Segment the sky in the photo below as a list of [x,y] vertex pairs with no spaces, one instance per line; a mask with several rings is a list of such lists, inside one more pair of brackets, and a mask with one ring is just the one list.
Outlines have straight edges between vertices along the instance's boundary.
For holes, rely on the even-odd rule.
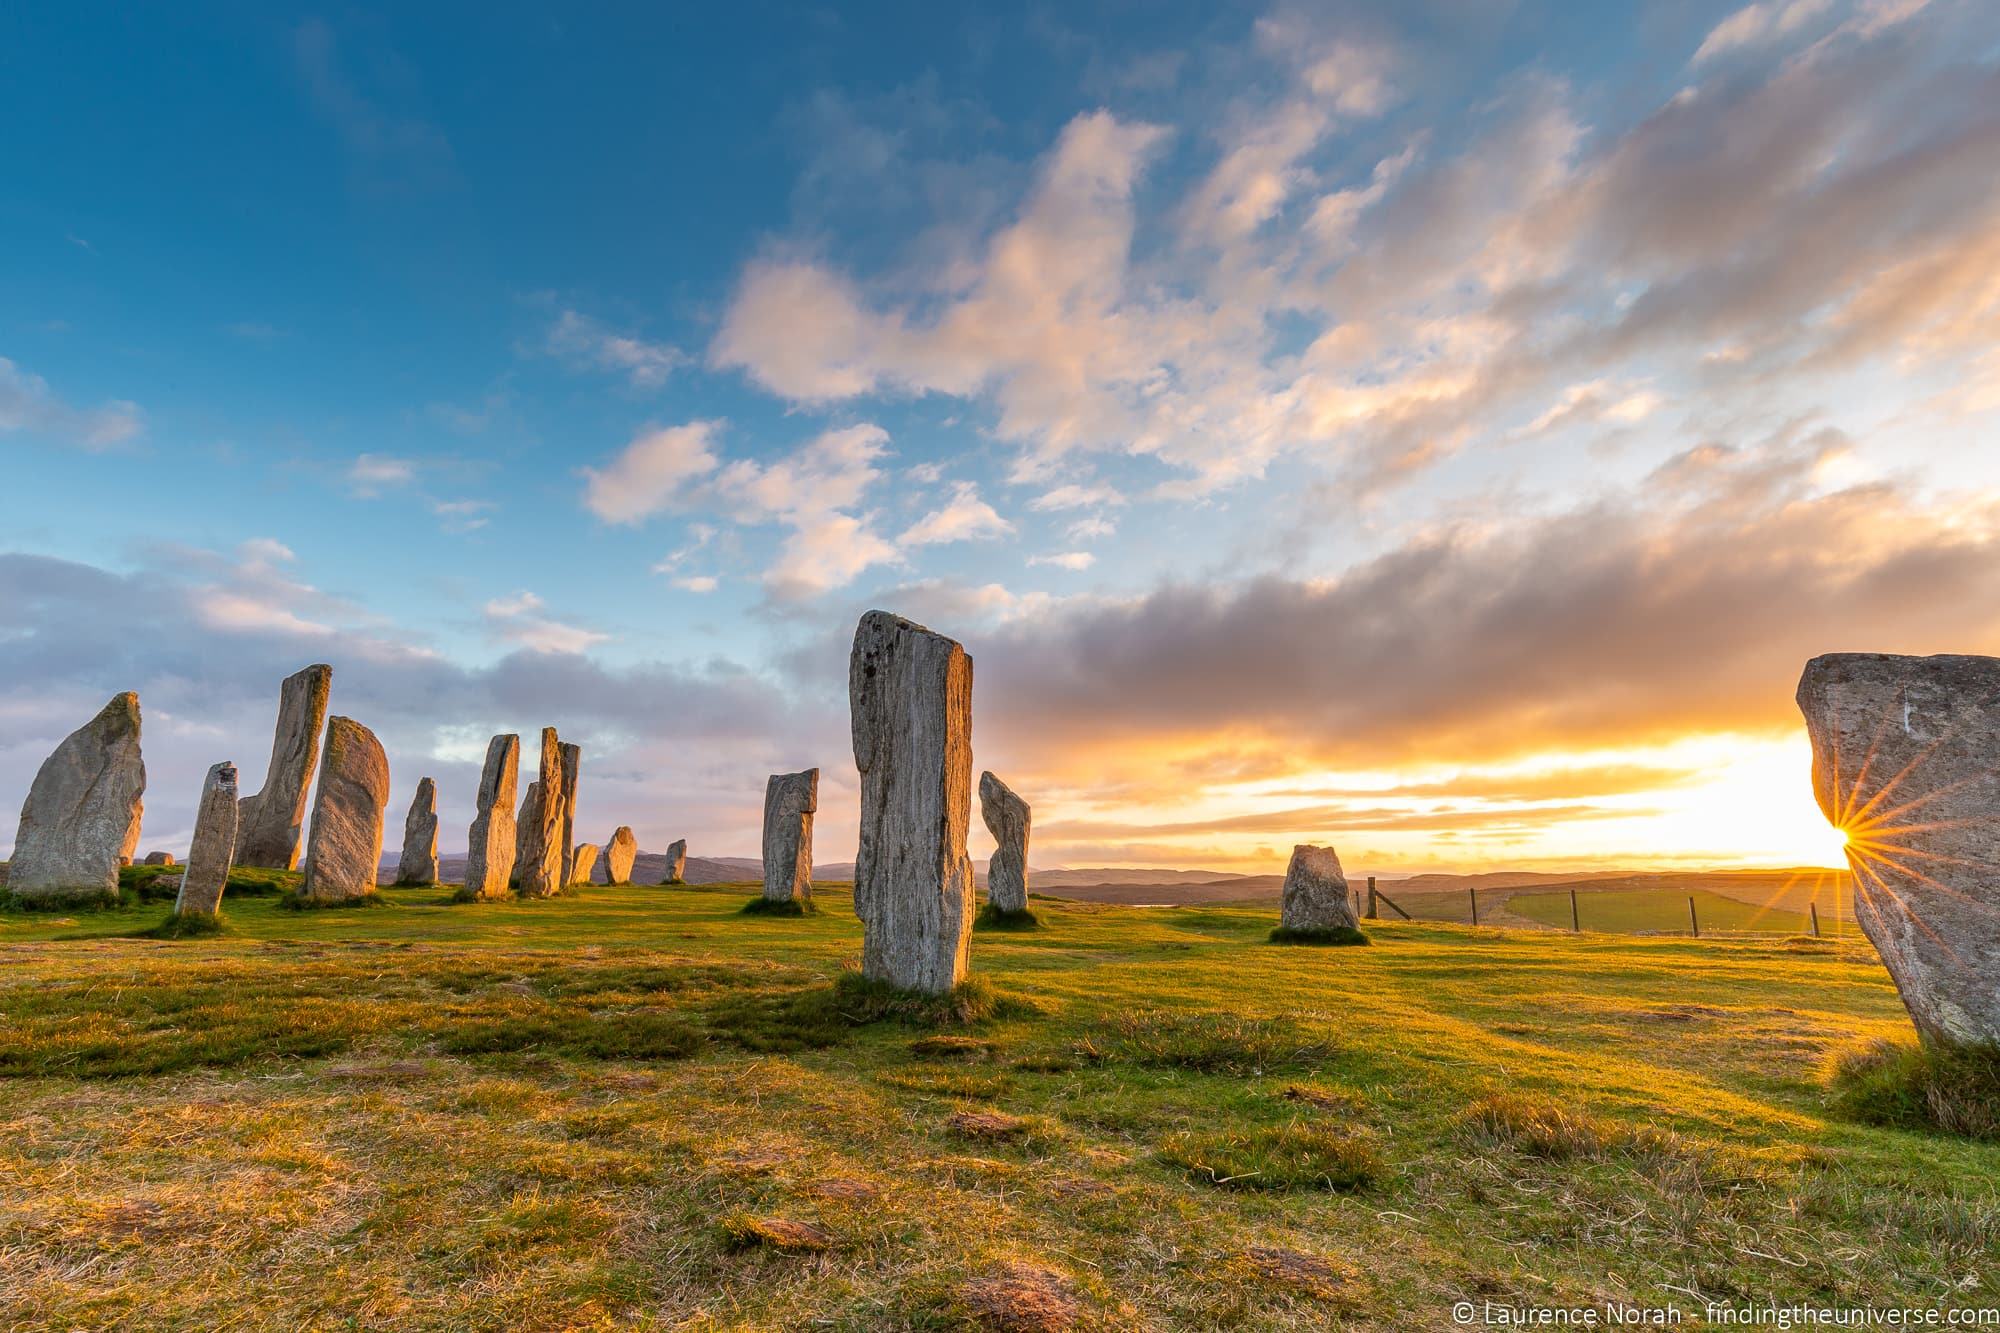
[[437,779],[445,851],[460,850],[487,738],[552,725],[584,747],[579,837],[754,856],[766,774],[821,767],[818,860],[851,859],[859,801],[844,706],[848,645],[863,610],[892,609],[961,640],[975,659],[974,755],[1034,805],[1033,863],[1278,870],[1295,842],[1332,842],[1351,872],[1842,864],[1812,798],[1795,682],[1817,652],[2000,653],[2000,10],[1982,0],[1283,3],[1265,5],[181,6],[13,5],[0,12],[0,576],[0,808],[23,799],[41,758],[120,689],[141,693],[148,774],[145,846],[184,849],[207,765],[230,758],[259,784],[282,676],[316,660],[334,664],[332,708],[375,729],[391,759],[390,845],[419,776]]

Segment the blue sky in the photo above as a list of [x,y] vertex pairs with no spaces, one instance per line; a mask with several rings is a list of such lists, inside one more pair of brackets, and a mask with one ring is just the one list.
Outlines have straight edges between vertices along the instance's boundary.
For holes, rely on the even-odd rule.
[[745,853],[765,772],[820,763],[829,775],[824,860],[846,856],[852,783],[840,712],[845,640],[860,609],[885,604],[964,638],[980,666],[979,752],[1036,803],[1046,862],[1264,867],[1297,840],[1332,838],[1383,869],[1612,860],[1795,860],[1817,855],[1809,792],[1776,778],[1803,761],[1788,694],[1805,655],[1834,648],[1993,650],[1991,604],[2000,310],[2000,17],[1979,3],[1825,0],[1588,6],[1500,3],[1194,7],[544,9],[14,6],[0,24],[0,170],[0,448],[12,481],[0,570],[0,799],[23,793],[41,755],[113,690],[138,687],[148,708],[149,834],[182,839],[202,771],[220,757],[259,773],[277,677],[312,659],[336,663],[335,703],[383,732],[402,801],[420,771],[438,775],[447,828],[460,822],[486,735],[555,723],[596,758],[585,817]]

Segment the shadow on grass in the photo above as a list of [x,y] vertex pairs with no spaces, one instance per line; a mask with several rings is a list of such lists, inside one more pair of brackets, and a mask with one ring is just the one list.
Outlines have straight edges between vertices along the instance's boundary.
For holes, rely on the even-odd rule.
[[975,929],[986,931],[1032,931],[1045,928],[1041,918],[1028,908],[1010,911],[999,909],[989,902],[979,913],[975,920]]
[[2000,1141],[2000,1047],[1979,1045],[1917,1044],[1880,1041],[1838,1056],[1833,1073],[1834,1107],[1839,1114],[1864,1123],[1906,1130],[1939,1132],[1989,1142]]
[[760,896],[748,900],[740,910],[742,914],[778,917],[800,917],[816,914],[817,909],[810,901],[798,899],[772,900]]
[[1341,926],[1320,930],[1302,930],[1280,926],[1270,931],[1268,938],[1271,943],[1314,946],[1346,946],[1369,945],[1372,940],[1356,927]]

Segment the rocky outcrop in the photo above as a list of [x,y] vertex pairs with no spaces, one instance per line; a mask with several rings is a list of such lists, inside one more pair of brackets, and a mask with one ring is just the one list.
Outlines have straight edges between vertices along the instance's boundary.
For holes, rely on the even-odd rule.
[[300,832],[319,755],[320,735],[326,720],[332,667],[315,663],[283,681],[270,761],[262,790],[241,800],[236,864],[292,870],[299,864]]
[[467,899],[493,899],[508,896],[513,867],[516,836],[514,811],[520,743],[518,734],[501,734],[491,738],[478,789],[475,814],[468,833],[468,857],[460,896]]
[[419,783],[406,816],[405,830],[395,883],[399,885],[417,886],[435,884],[438,878],[437,838],[438,830],[435,784],[431,777],[422,777]]
[[566,885],[583,881],[574,873],[574,833],[578,784],[580,775],[580,744],[562,743],[560,747],[561,765],[561,819],[560,844],[562,849],[561,882]]
[[1326,933],[1340,928],[1359,929],[1345,874],[1334,847],[1301,844],[1294,847],[1283,885],[1281,911],[1281,929],[1302,934]]
[[141,863],[148,866],[175,866],[177,862],[173,854],[165,851],[153,851],[146,855]]
[[596,844],[583,843],[574,848],[572,873],[575,877],[572,882],[579,885],[591,883],[593,873],[602,849]]
[[769,904],[794,903],[810,904],[812,896],[812,829],[817,806],[818,768],[770,776],[767,783],[762,839],[763,899]]
[[215,914],[219,910],[233,862],[235,844],[239,824],[238,769],[227,761],[212,766],[205,778],[197,810],[194,832],[175,905],[175,914]]
[[334,715],[328,719],[300,895],[308,903],[324,905],[356,900],[375,893],[380,862],[385,810],[389,798],[390,774],[384,750],[370,729],[350,719]]
[[9,891],[28,901],[118,901],[118,869],[137,846],[146,778],[140,743],[141,717],[138,695],[128,692],[113,697],[92,720],[65,738],[38,769],[22,808],[9,875]]
[[519,894],[525,898],[546,898],[560,893],[563,888],[562,803],[563,779],[561,745],[555,728],[542,729],[537,783],[531,787],[532,809],[524,801],[522,855],[516,869]]
[[633,863],[638,851],[638,845],[632,829],[628,826],[620,826],[614,833],[605,848],[606,883],[612,885],[630,884]]
[[679,839],[670,844],[665,855],[665,867],[661,883],[672,885],[684,883],[687,844],[685,839]]
[[2000,658],[1956,655],[1923,657],[1834,653],[1808,662],[1796,692],[1813,750],[1812,786],[1823,813],[1846,837],[1857,919],[1884,962],[1921,1036],[1932,1042],[2000,1044],[2000,880],[1992,869],[2000,857]]
[[1030,807],[990,770],[982,773],[979,785],[982,818],[996,844],[988,869],[988,902],[993,909],[1007,914],[1027,911],[1027,855],[1031,817]]
[[967,976],[975,881],[965,844],[970,812],[972,661],[956,641],[884,611],[869,611],[858,624],[850,659],[849,694],[853,751],[861,782],[860,831],[854,882],[855,906],[863,925],[862,974],[905,989],[940,995]]

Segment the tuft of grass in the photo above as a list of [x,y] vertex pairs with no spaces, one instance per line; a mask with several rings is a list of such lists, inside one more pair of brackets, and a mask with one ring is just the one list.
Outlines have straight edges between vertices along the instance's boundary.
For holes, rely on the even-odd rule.
[[955,1034],[938,1034],[920,1038],[910,1043],[908,1048],[911,1054],[921,1059],[969,1061],[977,1061],[991,1059],[996,1049],[994,1043],[984,1039]]
[[1031,908],[1024,908],[1014,911],[1005,911],[988,902],[975,917],[974,929],[997,931],[1031,931],[1045,928],[1042,920]]
[[278,899],[277,906],[287,911],[333,911],[379,907],[387,905],[387,900],[376,890],[354,897],[331,901],[307,898],[300,889],[292,889],[283,893]]
[[229,926],[218,913],[192,911],[171,913],[157,925],[135,933],[135,937],[168,940],[219,936],[232,933]]
[[773,901],[760,896],[747,901],[740,910],[742,914],[792,918],[803,917],[815,914],[817,910],[810,900],[792,899]]
[[831,1233],[814,1224],[785,1218],[736,1213],[724,1218],[719,1226],[726,1247],[733,1250],[766,1249],[791,1253],[825,1251],[831,1247],[834,1239]]
[[1306,1189],[1349,1191],[1371,1184],[1384,1173],[1384,1161],[1371,1135],[1359,1129],[1313,1120],[1280,1125],[1207,1131],[1184,1131],[1168,1136],[1157,1151],[1161,1159],[1212,1185],[1225,1188],[1280,1191]]
[[450,1054],[466,1054],[535,1051],[587,1059],[674,1060],[691,1057],[705,1045],[706,1035],[678,1013],[646,1010],[602,1015],[509,1017],[469,1025],[446,1032],[439,1045]]
[[1834,1105],[1839,1114],[1863,1123],[1908,1130],[1935,1131],[1981,1141],[2000,1141],[2000,1047],[1934,1043],[1916,1044],[1880,1041],[1841,1053],[1834,1062]]
[[1620,1128],[1589,1113],[1544,1096],[1505,1092],[1480,1097],[1462,1112],[1458,1122],[1465,1136],[1480,1146],[1511,1148],[1530,1156],[1554,1160],[1600,1157],[1620,1139]]
[[1322,930],[1296,929],[1280,926],[1270,931],[1268,938],[1271,943],[1314,946],[1347,946],[1368,945],[1372,940],[1356,927],[1340,926]]
[[1327,1049],[1328,1042],[1310,1040],[1289,1020],[1246,1017],[1229,1013],[1165,1011],[1155,1010],[1121,1015],[1075,1046],[1075,1053],[1088,1063],[1127,1063],[1156,1068],[1176,1068],[1201,1073],[1248,1077],[1304,1067]]
[[915,1027],[963,1027],[983,1023],[995,1017],[1018,1013],[1018,1006],[998,994],[987,977],[975,974],[944,995],[908,991],[854,972],[844,972],[835,983],[836,1007],[849,1021],[858,1025],[891,1019]]

